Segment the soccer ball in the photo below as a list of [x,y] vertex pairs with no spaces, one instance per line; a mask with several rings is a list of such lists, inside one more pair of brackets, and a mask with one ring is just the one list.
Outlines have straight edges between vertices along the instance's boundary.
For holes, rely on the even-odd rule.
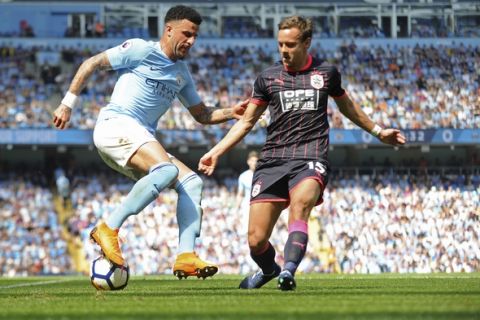
[[92,285],[98,290],[120,290],[124,289],[127,285],[129,278],[129,269],[128,265],[119,266],[112,264],[109,260],[102,256],[93,260],[90,267],[90,277]]

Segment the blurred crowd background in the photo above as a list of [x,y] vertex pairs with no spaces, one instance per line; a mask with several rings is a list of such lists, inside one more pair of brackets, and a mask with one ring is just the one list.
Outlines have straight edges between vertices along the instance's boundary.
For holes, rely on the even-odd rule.
[[[342,75],[343,86],[354,101],[361,106],[366,113],[380,125],[405,129],[454,128],[480,128],[480,119],[474,115],[480,113],[480,47],[458,43],[451,45],[431,45],[419,44],[412,46],[367,46],[357,47],[354,42],[346,41],[336,48],[323,48],[318,41],[312,46],[311,55],[337,65]],[[32,47],[26,48],[3,45],[0,49],[0,128],[51,128],[51,114],[68,88],[70,81],[81,62],[92,55],[99,52],[99,48]],[[275,48],[236,45],[225,48],[212,45],[199,45],[192,48],[188,62],[199,93],[206,104],[213,107],[227,107],[251,95],[252,85],[259,71],[277,60],[278,54]],[[70,128],[92,129],[100,108],[107,104],[116,80],[115,72],[102,71],[94,74],[82,94],[80,105],[75,108]],[[203,126],[194,120],[178,101],[160,120],[158,129],[199,129]],[[327,109],[331,127],[350,129],[356,127],[340,113],[331,100]],[[58,63],[45,62],[41,57],[51,55],[58,56]],[[268,124],[269,119],[268,112],[256,128],[262,128]],[[232,125],[227,123],[214,128],[224,128]]]
[[[480,171],[469,174],[430,171],[410,175],[385,168],[368,174],[335,171],[324,195],[324,203],[313,210],[309,225],[309,248],[299,270],[305,272],[378,273],[383,272],[471,272],[480,270],[480,225],[479,221],[480,203]],[[52,193],[44,179],[32,172],[16,172],[2,178],[0,185],[0,273],[8,276],[38,274],[66,274],[74,271],[60,228]],[[206,179],[203,199],[204,217],[201,236],[198,240],[196,250],[200,256],[219,264],[221,274],[246,273],[254,270],[246,242],[245,218],[249,211],[236,205],[236,176],[226,176],[222,180]],[[140,214],[129,218],[120,232],[124,254],[133,274],[170,274],[176,254],[178,231],[175,214],[176,194],[172,189],[164,192]],[[98,247],[90,242],[89,233],[99,219],[107,217],[131,188],[132,182],[113,172],[89,170],[75,172],[70,181],[71,192],[66,199],[73,214],[64,222],[70,234],[79,237],[83,246],[86,260],[90,261],[100,254]],[[284,242],[288,235],[286,221],[288,214],[284,211],[273,233],[272,242],[277,251],[277,262],[282,263]]]

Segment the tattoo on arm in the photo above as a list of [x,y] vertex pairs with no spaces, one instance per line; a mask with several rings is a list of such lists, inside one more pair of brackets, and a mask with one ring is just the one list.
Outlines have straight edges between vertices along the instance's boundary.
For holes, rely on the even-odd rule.
[[229,109],[222,109],[223,114],[226,118],[231,119],[233,119],[233,112],[231,108],[227,108]]
[[233,112],[231,108],[221,108],[207,107],[202,103],[198,105],[188,109],[197,122],[204,124],[216,124],[224,122],[228,120],[233,119]]
[[216,122],[212,122],[213,114],[215,110],[214,108],[204,106],[206,107],[202,108],[201,112],[197,114],[196,120],[201,123],[204,124],[211,124]]
[[94,71],[99,70],[107,70],[111,69],[111,65],[105,52],[96,55],[84,61],[79,68],[74,77],[70,86],[69,91],[73,93],[78,95],[84,87],[88,79],[93,73]]

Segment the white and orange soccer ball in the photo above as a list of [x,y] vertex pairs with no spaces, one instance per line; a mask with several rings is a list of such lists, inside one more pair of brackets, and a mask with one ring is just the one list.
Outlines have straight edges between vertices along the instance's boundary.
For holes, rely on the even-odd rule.
[[95,259],[91,262],[90,269],[90,277],[92,285],[98,290],[122,290],[127,286],[129,278],[129,269],[128,265],[120,266],[113,264],[107,259],[102,256]]

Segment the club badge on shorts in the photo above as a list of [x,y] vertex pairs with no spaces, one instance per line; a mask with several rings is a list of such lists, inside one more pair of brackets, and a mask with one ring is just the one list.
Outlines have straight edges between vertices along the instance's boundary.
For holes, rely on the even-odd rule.
[[252,189],[251,196],[252,198],[257,196],[260,192],[262,183],[261,182],[261,181],[257,182],[256,182]]
[[324,87],[324,79],[322,74],[316,73],[311,75],[311,86],[316,89],[320,89]]

